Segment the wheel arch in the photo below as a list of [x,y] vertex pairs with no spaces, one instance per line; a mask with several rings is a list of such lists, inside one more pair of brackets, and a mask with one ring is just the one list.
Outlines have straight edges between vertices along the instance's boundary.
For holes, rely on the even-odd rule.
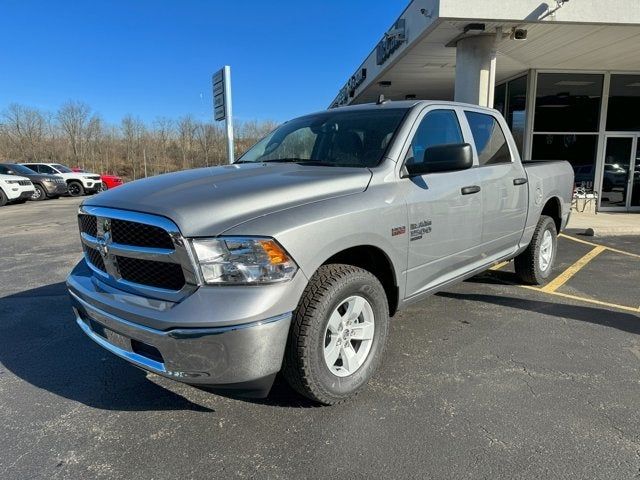
[[325,260],[321,265],[334,264],[346,264],[361,268],[373,274],[380,282],[385,290],[389,307],[389,312],[392,317],[397,311],[400,297],[398,279],[393,263],[384,250],[376,246],[363,244],[349,247],[335,253]]
[[557,233],[560,233],[562,225],[562,204],[560,200],[557,196],[553,196],[548,199],[542,209],[541,215],[545,215],[551,217],[555,224]]

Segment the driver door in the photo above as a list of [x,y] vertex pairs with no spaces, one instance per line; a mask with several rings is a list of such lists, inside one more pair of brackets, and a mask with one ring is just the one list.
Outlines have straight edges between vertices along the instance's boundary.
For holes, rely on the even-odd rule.
[[[477,167],[464,170],[434,173],[405,178],[409,225],[407,286],[405,294],[407,298],[418,294],[467,272],[472,264],[478,261],[482,230],[482,197]],[[427,108],[417,123],[405,159],[406,165],[423,160],[423,154],[427,148],[438,145],[466,143],[457,110],[438,105]],[[478,160],[474,157],[474,166]]]

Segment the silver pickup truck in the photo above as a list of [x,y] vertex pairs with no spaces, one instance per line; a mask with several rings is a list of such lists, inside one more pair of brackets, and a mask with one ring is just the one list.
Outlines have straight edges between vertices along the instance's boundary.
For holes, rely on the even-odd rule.
[[351,397],[365,385],[380,364],[389,330],[389,317],[405,306],[506,260],[515,259],[516,272],[524,283],[541,284],[551,275],[557,247],[556,236],[568,222],[574,171],[567,162],[522,163],[516,145],[503,118],[496,111],[458,103],[427,101],[380,102],[373,104],[334,109],[298,118],[283,124],[249,150],[233,165],[184,171],[134,182],[83,201],[78,216],[84,257],[68,276],[67,283],[78,325],[96,343],[140,368],[177,380],[253,396],[266,396],[278,371],[296,391],[322,404],[334,404]]

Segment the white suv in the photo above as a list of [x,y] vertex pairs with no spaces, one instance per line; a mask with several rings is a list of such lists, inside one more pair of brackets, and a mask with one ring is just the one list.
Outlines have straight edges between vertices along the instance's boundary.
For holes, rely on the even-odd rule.
[[0,206],[3,206],[7,203],[23,203],[29,199],[34,194],[35,190],[34,186],[28,178],[14,175],[10,175],[0,174]]
[[101,177],[96,174],[81,172],[75,172],[67,166],[57,163],[48,163],[39,162],[35,163],[22,163],[27,167],[39,173],[57,175],[63,177],[67,183],[69,196],[81,196],[86,194],[90,194],[98,192],[102,189]]

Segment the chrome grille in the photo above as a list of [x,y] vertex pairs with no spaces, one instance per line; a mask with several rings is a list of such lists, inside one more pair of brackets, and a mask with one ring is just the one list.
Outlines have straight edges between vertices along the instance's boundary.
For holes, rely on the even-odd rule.
[[85,233],[93,237],[97,237],[97,220],[95,216],[83,214],[78,214],[78,220],[81,233]]
[[29,180],[18,180],[19,185],[23,186],[27,186],[31,185],[31,181]]
[[194,290],[198,284],[189,244],[180,234],[175,224],[165,218],[152,215],[99,207],[82,206],[80,210],[78,220],[86,262],[102,280],[124,290],[170,300],[177,300]]
[[134,222],[113,219],[111,223],[111,230],[113,237],[113,241],[117,243],[146,247],[170,249],[174,248],[172,240],[170,236],[164,229],[150,225]]
[[185,280],[183,275],[181,266],[177,264],[152,261],[126,257],[117,257],[118,266],[123,279],[136,283],[154,286],[152,287],[174,290],[179,290],[184,286]]
[[85,247],[85,251],[90,262],[94,266],[106,274],[106,269],[101,255],[97,250],[90,247]]

